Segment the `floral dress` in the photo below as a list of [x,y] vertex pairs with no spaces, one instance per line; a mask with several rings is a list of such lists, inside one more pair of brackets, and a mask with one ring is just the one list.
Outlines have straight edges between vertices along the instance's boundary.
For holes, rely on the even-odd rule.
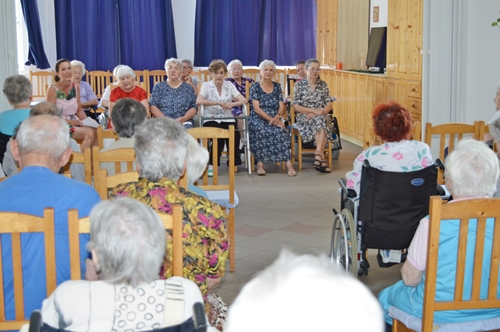
[[[246,85],[249,84],[256,82],[251,78],[241,77],[242,84],[240,85],[232,78],[226,78],[226,81],[231,82],[242,95],[246,98]],[[242,109],[242,105],[237,107],[233,107],[232,112],[233,116],[239,116],[243,113]]]
[[370,147],[357,156],[353,164],[353,170],[346,174],[347,188],[354,189],[359,195],[361,176],[361,171],[364,160],[368,160],[371,166],[384,171],[399,172],[407,172],[416,171],[430,166],[433,162],[433,158],[429,146],[423,142],[404,140],[397,142],[389,142],[379,145]]
[[[188,110],[192,108],[197,109],[196,102],[196,95],[192,86],[183,82],[178,88],[173,88],[166,82],[162,82],[155,85],[151,94],[150,105],[156,107],[167,117],[175,119],[185,116]],[[187,128],[193,128],[194,121],[190,119],[183,124]]]
[[[267,161],[272,162],[287,161],[291,159],[290,152],[290,139],[289,132],[276,126],[270,125],[268,121],[259,116],[252,108],[249,119],[250,148],[257,162],[262,162]],[[252,84],[250,91],[250,102],[254,100],[258,101],[261,109],[272,117],[276,116],[283,96],[282,95],[281,85],[273,81],[273,92],[267,93],[261,88],[260,83]]]
[[[318,78],[316,82],[316,87],[314,91],[312,91],[307,80],[305,79],[300,81],[295,84],[292,104],[302,106],[308,108],[314,108],[321,109],[325,107],[330,101],[329,89],[326,83]],[[307,119],[305,114],[297,113],[296,120],[296,125],[300,133],[302,141],[306,143],[313,141],[317,132],[320,130],[324,130],[328,140],[333,140],[333,126],[330,114],[320,116],[316,116],[310,120]]]
[[[72,87],[68,94],[66,94],[61,90],[58,89],[56,85],[51,85],[56,91],[56,107],[60,109],[62,113],[62,117],[67,120],[79,120],[76,114],[78,110],[78,102],[76,98],[77,95],[74,82]],[[78,127],[69,125],[70,131],[70,138]]]

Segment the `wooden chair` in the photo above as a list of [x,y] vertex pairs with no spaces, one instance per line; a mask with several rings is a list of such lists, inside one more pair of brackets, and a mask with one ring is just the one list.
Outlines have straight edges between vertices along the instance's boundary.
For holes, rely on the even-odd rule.
[[132,172],[126,172],[120,173],[110,176],[107,175],[107,169],[100,169],[97,176],[99,185],[96,189],[100,196],[103,201],[109,198],[109,191],[115,187],[120,184],[132,182],[137,182],[139,178],[139,173],[134,171]]
[[[471,137],[477,140],[484,140],[484,130],[485,126],[484,121],[475,121],[473,125],[461,123],[451,123],[438,125],[434,126],[430,123],[426,123],[425,132],[425,143],[431,147],[433,139],[438,135],[439,149],[439,154],[438,158],[444,161],[445,157],[445,148],[447,148],[447,153],[449,154],[453,151],[455,143],[465,137]],[[438,184],[444,184],[443,170],[439,169],[438,174]]]
[[[209,71],[207,70],[209,69],[205,69],[205,70],[196,71],[195,73],[193,70],[192,75],[196,75],[200,79],[200,83],[203,82],[208,82],[211,80]],[[200,89],[200,87],[197,88]]]
[[[74,209],[70,209],[68,213],[68,232],[69,238],[70,260],[71,280],[82,280],[80,265],[80,234],[90,234],[90,222],[89,217],[78,219],[78,210]],[[182,244],[183,222],[183,217],[182,206],[178,204],[174,204],[172,207],[172,215],[161,213],[158,214],[163,223],[166,230],[172,230],[173,252],[173,276],[183,276],[183,248]]]
[[106,130],[103,129],[101,125],[97,129],[97,135],[99,150],[105,149],[104,148],[104,139],[114,139],[116,142],[119,138],[119,137],[114,131],[110,129]]
[[54,80],[54,73],[51,71],[35,71],[37,72],[30,71],[30,81],[33,87],[33,98],[45,98],[49,87],[53,84]]
[[90,185],[92,185],[92,169],[91,156],[91,152],[90,148],[86,148],[83,153],[76,152],[72,152],[70,159],[64,167],[64,174],[70,176],[68,177],[73,178],[70,168],[71,164],[82,164],[84,169],[85,182]]
[[167,74],[165,70],[151,70],[153,71],[149,71],[149,79],[148,81],[149,85],[149,89],[147,90],[148,94],[149,98],[151,94],[154,87],[157,83],[163,82],[167,80]]
[[[99,146],[94,146],[92,151],[93,155],[93,165],[94,175],[99,174],[99,170],[106,169],[106,177],[107,179],[111,178],[107,176],[107,170],[104,165],[100,163],[114,163],[115,174],[118,174],[126,172],[132,172],[136,174],[138,173],[133,171],[133,164],[135,161],[135,152],[133,148],[126,148],[116,149],[104,152],[100,152]],[[95,188],[100,194],[102,199],[107,199],[107,188],[100,183],[102,177],[98,176],[94,180]],[[121,166],[126,166],[126,168]],[[102,183],[105,184],[106,182]]]
[[[4,275],[4,269],[0,269],[0,330],[19,330],[21,326],[29,322],[25,319],[22,262],[21,234],[38,232],[44,234],[44,240],[47,298],[56,289],[56,274],[54,216],[54,208],[46,208],[42,217],[19,213],[5,212],[0,212],[0,234],[10,234],[12,238],[12,259],[13,267],[12,276]],[[14,291],[15,320],[6,320],[5,313],[4,281],[10,277],[13,279]],[[3,265],[1,253],[0,255],[0,265]]]
[[135,75],[136,73],[136,77],[135,79],[138,84],[147,92],[148,92],[148,98],[149,96],[149,90],[150,92],[149,85],[150,87],[149,80],[149,71],[147,70],[141,70],[143,71],[138,70],[134,70]]
[[201,140],[201,145],[208,149],[209,139],[212,143],[213,175],[210,182],[206,171],[203,176],[203,184],[198,186],[207,192],[208,198],[212,200],[210,191],[224,192],[224,199],[215,201],[225,208],[225,216],[228,224],[229,246],[230,272],[235,272],[235,239],[234,235],[235,219],[235,199],[236,199],[234,174],[235,172],[234,158],[229,158],[229,169],[227,174],[228,178],[226,183],[220,183],[219,178],[219,168],[217,164],[218,139],[229,139],[229,145],[228,152],[229,156],[233,156],[235,147],[234,144],[234,126],[230,126],[228,130],[210,127],[203,127],[188,129],[188,133],[196,139]]
[[[443,204],[440,197],[433,196],[430,202],[429,233],[423,308],[421,324],[422,331],[435,331],[440,329],[433,324],[434,311],[500,308],[500,298],[498,298],[500,243],[500,212],[498,199],[473,199]],[[458,220],[456,237],[458,241],[458,250],[450,255],[457,255],[454,294],[453,299],[448,301],[436,301],[436,292],[441,291],[437,286],[438,263],[439,251],[441,225],[448,223],[454,223],[454,220]],[[408,331],[411,330],[400,321],[394,319],[393,331]],[[473,274],[468,276],[465,268],[469,263],[472,267]],[[463,289],[471,285],[471,292]],[[500,326],[497,326],[495,331],[499,331]],[[484,285],[488,285],[486,293],[485,290]],[[470,320],[475,320],[473,315]],[[444,277],[440,275],[440,279]]]
[[251,78],[255,81],[258,82],[260,77],[260,69],[248,68],[249,69],[244,69],[242,73],[242,76],[249,78]]
[[108,70],[106,71],[91,71],[86,73],[86,78],[92,89],[98,98],[102,98],[104,91],[109,85],[113,83],[113,74]]
[[[364,140],[363,150],[364,149],[366,149],[371,146],[375,145],[379,145],[383,143],[383,141],[376,135],[372,126],[368,121],[365,125]],[[413,123],[412,133],[410,139],[413,140],[417,141],[421,141],[422,137],[421,136],[421,122],[417,121]]]

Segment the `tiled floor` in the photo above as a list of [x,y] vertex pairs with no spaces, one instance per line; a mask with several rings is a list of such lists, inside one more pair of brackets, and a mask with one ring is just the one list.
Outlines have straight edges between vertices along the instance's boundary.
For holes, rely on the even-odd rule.
[[[275,260],[283,248],[288,248],[297,254],[329,254],[331,231],[334,215],[331,208],[340,209],[337,179],[345,176],[346,172],[352,168],[352,161],[361,152],[361,148],[344,141],[339,160],[334,160],[333,172],[325,175],[314,170],[312,155],[306,159],[303,170],[296,169],[298,175],[293,178],[287,177],[286,173],[273,163],[265,164],[267,175],[248,177],[241,165],[236,176],[236,189],[240,202],[236,209],[235,229],[236,271],[232,273],[228,270],[215,291],[229,306],[238,294],[241,288],[259,272]],[[378,267],[374,254],[370,250],[369,257],[371,267],[368,275],[358,278],[376,294],[385,287],[394,283],[400,278],[399,274],[400,266],[382,269]]]

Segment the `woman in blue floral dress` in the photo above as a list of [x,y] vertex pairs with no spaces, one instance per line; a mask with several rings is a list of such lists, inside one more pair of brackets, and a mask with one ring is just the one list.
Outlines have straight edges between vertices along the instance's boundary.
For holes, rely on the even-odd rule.
[[196,95],[192,86],[186,83],[181,80],[182,66],[182,62],[174,58],[166,60],[165,67],[168,77],[167,81],[156,84],[153,89],[150,102],[151,112],[155,117],[169,117],[183,124],[186,129],[193,128],[193,117],[197,114]]
[[276,68],[274,62],[269,60],[264,60],[259,66],[261,80],[257,83],[252,85],[250,91],[250,100],[252,108],[249,120],[250,148],[257,162],[257,175],[266,175],[262,162],[275,162],[286,161],[288,176],[295,176],[296,173],[291,162],[290,143],[290,139],[289,134],[281,119],[285,111],[282,92],[280,84],[272,81]]

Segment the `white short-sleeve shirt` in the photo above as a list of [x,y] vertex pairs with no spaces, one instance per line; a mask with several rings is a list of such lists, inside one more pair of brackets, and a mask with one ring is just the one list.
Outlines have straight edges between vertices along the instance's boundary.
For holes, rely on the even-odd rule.
[[[211,101],[230,102],[240,94],[239,92],[233,84],[225,80],[222,86],[221,94],[219,94],[218,90],[213,81],[209,81],[202,84],[201,89],[199,95],[203,96],[206,99]],[[203,116],[206,117],[220,118],[221,117],[232,117],[232,109],[223,110],[222,107],[217,105],[218,106],[205,106]],[[205,119],[205,121],[230,122],[234,122],[234,120],[211,120]]]

